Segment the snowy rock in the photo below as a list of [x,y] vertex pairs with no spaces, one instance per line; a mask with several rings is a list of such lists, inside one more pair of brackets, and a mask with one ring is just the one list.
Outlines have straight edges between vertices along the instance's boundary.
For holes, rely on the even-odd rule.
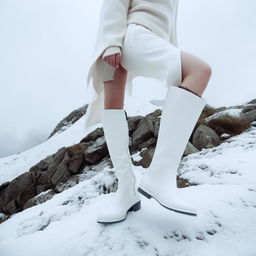
[[136,129],[132,135],[132,139],[134,148],[137,148],[139,144],[143,143],[144,142],[150,138],[154,135],[154,126],[153,121],[144,117],[142,117],[139,124],[137,129]]
[[187,155],[200,151],[190,142],[188,142],[184,151],[183,156],[187,156]]
[[216,132],[212,129],[209,127],[205,125],[199,125],[198,127],[193,134],[192,139],[192,144],[199,150],[203,149],[204,148],[208,148],[216,146],[220,144],[220,139]]
[[242,114],[241,117],[248,120],[248,121],[253,122],[251,121],[256,121],[256,108],[254,109],[253,109],[247,112]]
[[65,130],[71,126],[85,114],[88,106],[88,104],[85,105],[73,111],[67,116],[60,121],[51,133],[49,137],[47,139],[51,138],[51,137],[57,133],[65,131]]

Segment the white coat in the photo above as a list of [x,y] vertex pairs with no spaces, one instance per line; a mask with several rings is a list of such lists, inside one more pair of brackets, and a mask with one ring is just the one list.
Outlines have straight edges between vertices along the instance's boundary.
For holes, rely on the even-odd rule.
[[[89,65],[87,76],[87,89],[89,86],[92,79],[93,91],[93,97],[90,103],[89,103],[85,117],[85,129],[94,124],[101,122],[100,112],[104,107],[104,85],[103,81],[113,80],[114,74],[116,68],[103,61],[101,57],[106,48],[113,46],[117,46],[122,47],[122,45],[127,26],[127,16],[131,0],[104,0],[101,10],[100,18],[96,41]],[[173,11],[174,22],[172,24],[172,31],[168,41],[178,47],[177,38],[177,23],[178,1]],[[125,88],[128,89],[129,95],[132,96],[133,79],[137,76],[127,70],[127,79]]]

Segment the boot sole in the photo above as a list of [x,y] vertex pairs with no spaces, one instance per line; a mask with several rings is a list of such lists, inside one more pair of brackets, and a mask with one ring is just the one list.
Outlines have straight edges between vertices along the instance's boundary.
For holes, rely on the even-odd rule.
[[149,194],[139,187],[138,186],[138,191],[144,196],[149,199],[153,198],[162,206],[169,210],[170,210],[180,213],[187,215],[193,216],[197,216],[198,215],[194,213],[190,213],[174,209],[166,206],[162,204],[155,198]]
[[122,219],[117,221],[107,222],[97,221],[98,223],[105,224],[111,224],[121,222],[125,220],[127,216],[127,214],[129,211],[133,211],[135,212],[141,209],[141,201],[138,201],[138,202],[131,206],[127,211],[125,218]]

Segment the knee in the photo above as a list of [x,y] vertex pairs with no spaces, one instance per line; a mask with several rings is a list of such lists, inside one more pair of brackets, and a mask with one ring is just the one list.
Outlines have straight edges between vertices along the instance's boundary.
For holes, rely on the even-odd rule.
[[202,80],[206,82],[207,83],[210,79],[212,72],[212,70],[209,64],[207,63],[203,63],[198,67],[197,72],[197,76],[199,76],[200,80]]

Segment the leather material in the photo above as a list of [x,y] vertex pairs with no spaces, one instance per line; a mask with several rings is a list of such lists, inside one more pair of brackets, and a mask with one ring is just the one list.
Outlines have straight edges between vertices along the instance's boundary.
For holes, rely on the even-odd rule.
[[[141,196],[137,190],[138,186],[136,177],[133,171],[131,158],[129,150],[129,139],[128,124],[125,111],[124,109],[105,109],[101,111],[101,117],[103,126],[104,134],[109,152],[114,168],[118,181],[118,188],[116,192],[108,195],[108,200],[105,206],[102,206],[102,208],[98,214],[97,221],[106,223],[109,222],[117,222],[125,219],[128,211],[132,207],[140,202]],[[133,207],[135,208],[130,210],[139,210],[140,207]]]
[[158,138],[152,161],[146,173],[142,178],[139,187],[141,189],[149,195],[154,198],[161,204],[169,209],[193,215],[197,215],[197,207],[194,205],[182,199],[179,195],[176,180],[176,176],[180,161],[192,132],[199,117],[206,103],[205,99],[179,87],[173,86],[169,86],[167,92],[164,106],[162,112],[160,123]]

